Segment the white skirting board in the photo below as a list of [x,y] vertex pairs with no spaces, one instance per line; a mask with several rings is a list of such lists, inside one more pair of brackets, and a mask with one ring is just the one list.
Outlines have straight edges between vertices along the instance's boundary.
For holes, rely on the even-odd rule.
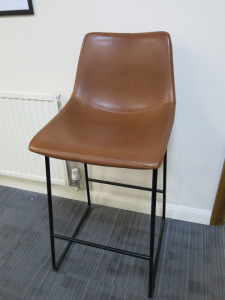
[[[134,211],[145,213],[150,213],[151,209],[150,205],[150,201],[139,199],[130,198],[122,196],[91,191],[91,199],[92,203]],[[167,203],[166,208],[166,217],[174,219],[202,224],[209,225],[210,221],[211,214],[211,210],[200,209]],[[46,184],[29,180],[23,180],[21,179],[3,176],[0,176],[0,185],[2,185],[46,194]],[[52,187],[52,193],[53,195],[80,201],[87,201],[86,194],[86,190],[82,190],[76,191],[73,187],[67,186],[61,186],[53,184]],[[156,214],[161,215],[162,208],[161,205],[161,201],[157,201],[157,207]],[[172,195],[167,194],[167,198],[172,198]]]
[[[149,213],[150,215],[151,209],[151,205],[150,201],[139,199],[117,196],[110,194],[106,194],[93,191],[91,194],[92,200],[94,203],[108,206],[112,207],[116,207],[121,209],[125,209],[142,213]],[[167,202],[166,207],[166,217],[179,220],[191,222],[208,225],[210,224],[211,211],[207,210],[200,209],[172,204]],[[156,215],[161,216],[162,214],[162,201],[157,201],[156,211]]]

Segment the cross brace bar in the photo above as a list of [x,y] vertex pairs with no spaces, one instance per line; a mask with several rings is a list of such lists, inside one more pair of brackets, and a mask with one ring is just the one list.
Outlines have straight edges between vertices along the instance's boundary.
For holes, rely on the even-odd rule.
[[[88,181],[97,183],[101,183],[105,184],[118,186],[123,187],[137,189],[139,190],[152,191],[152,188],[143,187],[139,186],[132,185],[119,183],[115,182],[108,181],[95,179],[91,178],[88,178]],[[157,189],[156,192],[159,193],[163,193],[163,190],[159,189]]]

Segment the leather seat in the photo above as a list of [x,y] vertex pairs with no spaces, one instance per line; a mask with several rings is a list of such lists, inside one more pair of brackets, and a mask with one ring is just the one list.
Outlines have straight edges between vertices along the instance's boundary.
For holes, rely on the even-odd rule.
[[152,169],[159,168],[163,160],[173,123],[175,107],[175,96],[171,42],[169,34],[165,32],[156,32],[152,33],[131,34],[97,33],[90,33],[85,36],[80,56],[74,90],[70,100],[54,119],[47,124],[32,140],[29,146],[29,150],[43,155],[61,159],[76,161],[92,164],[108,166],[145,169]]

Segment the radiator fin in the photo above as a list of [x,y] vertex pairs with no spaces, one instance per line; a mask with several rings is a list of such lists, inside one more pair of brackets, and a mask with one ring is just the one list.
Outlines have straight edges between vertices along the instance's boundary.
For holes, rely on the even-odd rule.
[[[58,111],[57,100],[55,95],[49,94],[30,94],[24,93],[0,92],[0,174],[4,175],[17,177],[27,179],[42,181],[46,179],[45,173],[44,156],[33,153],[28,150],[28,146],[31,139],[42,127],[56,115]],[[55,159],[51,159],[51,169],[52,183],[63,185],[68,185],[68,179],[65,161]]]

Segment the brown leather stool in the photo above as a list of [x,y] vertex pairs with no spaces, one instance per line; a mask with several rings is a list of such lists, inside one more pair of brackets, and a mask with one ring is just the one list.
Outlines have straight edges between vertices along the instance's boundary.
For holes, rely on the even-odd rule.
[[[44,155],[46,162],[47,185],[52,261],[53,268],[57,270],[72,242],[78,243],[144,259],[149,260],[149,296],[152,297],[165,219],[166,185],[166,150],[173,123],[175,110],[175,93],[171,42],[169,34],[165,32],[137,33],[136,34],[122,33],[90,33],[85,36],[81,50],[73,94],[66,105],[30,142],[29,150]],[[150,241],[150,256],[140,254],[76,239],[76,235],[83,221],[90,211],[91,205],[88,181],[152,191]],[[84,162],[87,190],[88,205],[73,236],[69,237],[54,234],[50,174],[49,157],[80,162]],[[136,169],[153,169],[152,187],[148,188],[88,178],[87,164]],[[157,251],[154,262],[154,248],[156,197],[157,192],[163,193],[163,208],[161,228]],[[55,238],[65,240],[70,242],[58,263],[56,263],[54,242]],[[163,160],[163,190],[157,189],[157,172]]]

